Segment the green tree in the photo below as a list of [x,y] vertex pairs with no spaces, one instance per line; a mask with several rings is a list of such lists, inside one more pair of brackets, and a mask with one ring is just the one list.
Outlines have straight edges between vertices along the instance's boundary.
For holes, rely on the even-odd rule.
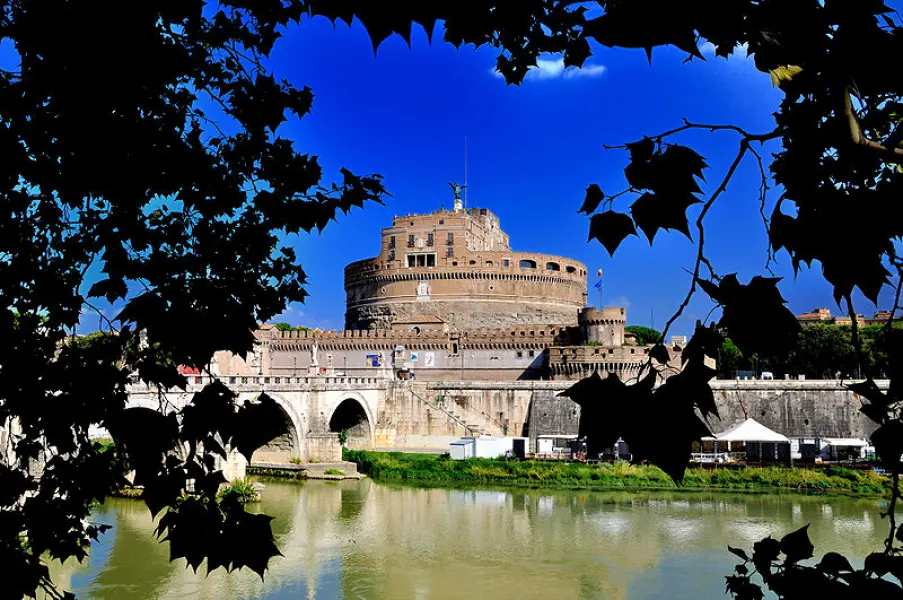
[[803,374],[810,378],[833,378],[838,375],[848,378],[855,374],[856,368],[855,352],[852,343],[851,328],[817,324],[803,328],[786,364],[786,370],[798,374]]
[[643,345],[656,344],[662,339],[661,333],[653,328],[635,325],[625,326],[625,332],[633,333],[636,338],[637,344]]
[[736,371],[741,370],[746,368],[746,362],[741,352],[728,337],[725,337],[719,350],[716,364],[719,372],[719,377],[723,379],[730,379],[736,376]]
[[302,326],[293,326],[288,323],[280,322],[276,323],[273,323],[273,325],[277,330],[282,331],[310,331],[310,328]]

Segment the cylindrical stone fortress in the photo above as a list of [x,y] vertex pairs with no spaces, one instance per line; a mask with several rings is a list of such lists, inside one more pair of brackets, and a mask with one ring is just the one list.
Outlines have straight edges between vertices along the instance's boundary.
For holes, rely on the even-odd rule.
[[379,256],[350,264],[345,269],[345,287],[347,295],[346,329],[382,329],[386,328],[471,330],[481,328],[500,328],[522,324],[577,325],[578,313],[586,304],[586,267],[578,261],[560,256],[511,251],[506,234],[500,229],[498,217],[486,209],[438,210],[427,215],[396,216],[393,226],[382,231],[382,250]]

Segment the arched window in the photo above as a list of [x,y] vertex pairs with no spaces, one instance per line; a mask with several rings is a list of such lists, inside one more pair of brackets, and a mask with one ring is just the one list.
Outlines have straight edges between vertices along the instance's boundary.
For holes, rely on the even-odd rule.
[[520,263],[520,268],[525,269],[535,269],[537,265],[535,261],[531,260],[521,260]]
[[560,266],[558,263],[552,262],[548,262],[546,265],[546,270],[549,271],[560,271]]
[[577,271],[577,269],[575,267],[571,266],[567,266],[566,268],[566,272],[570,274],[576,273]]

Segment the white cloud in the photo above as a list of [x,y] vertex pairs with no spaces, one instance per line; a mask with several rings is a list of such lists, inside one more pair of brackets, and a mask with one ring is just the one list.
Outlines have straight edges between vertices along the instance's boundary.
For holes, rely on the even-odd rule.
[[[602,65],[590,64],[585,64],[582,68],[570,67],[565,67],[563,58],[551,59],[540,59],[537,59],[537,65],[529,70],[525,78],[527,80],[547,80],[563,78],[566,79],[592,77],[597,77],[601,75],[606,71],[606,67]],[[490,73],[496,77],[503,78],[502,74],[494,68],[490,68]]]
[[603,303],[607,306],[612,306],[621,307],[625,309],[625,310],[629,310],[631,306],[630,300],[626,297],[622,295],[610,299],[606,299],[603,295]]
[[294,306],[290,305],[281,313],[273,317],[269,322],[288,322],[293,325],[299,325],[298,321],[305,315],[304,311],[299,309]]
[[601,75],[606,71],[606,67],[603,65],[595,65],[586,64],[581,69],[572,68],[565,71],[564,76],[565,78],[586,77],[596,77]]
[[563,57],[558,59],[537,59],[537,66],[529,72],[528,77],[532,76],[538,79],[547,79],[556,78],[562,75],[565,69]]

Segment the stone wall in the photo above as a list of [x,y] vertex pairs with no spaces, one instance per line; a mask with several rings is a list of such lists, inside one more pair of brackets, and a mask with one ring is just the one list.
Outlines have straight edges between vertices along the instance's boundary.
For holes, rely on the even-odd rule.
[[[712,423],[716,431],[722,431],[744,420],[744,405],[749,416],[766,426],[791,438],[832,437],[867,438],[877,426],[858,410],[861,404],[859,396],[846,389],[840,381],[797,381],[793,380],[769,381],[713,381],[717,406],[722,420]],[[883,388],[887,382],[879,382]]]
[[[397,322],[415,322],[427,317],[441,320],[453,329],[466,330],[483,327],[503,327],[518,324],[542,324],[577,325],[577,312],[586,305],[585,276],[559,271],[546,271],[545,266],[569,259],[538,254],[508,253],[508,258],[479,256],[462,259],[462,263],[442,269],[397,267],[380,269],[368,275],[355,278],[346,271],[347,312],[345,325],[349,329],[388,328]],[[523,260],[538,266],[526,269],[518,266]],[[471,261],[494,266],[469,265]],[[511,266],[495,266],[506,260]]]
[[[476,380],[500,381],[548,378],[548,347],[555,344],[570,343],[578,331],[574,328],[546,325],[530,325],[502,329],[494,328],[477,329],[463,333],[436,330],[408,331],[399,330],[297,331],[259,330],[256,334],[259,343],[257,349],[247,362],[227,354],[217,368],[222,375],[248,376],[262,370],[265,376],[294,377],[311,373],[312,346],[317,345],[318,371],[340,373],[356,377],[375,377],[384,368],[410,368],[421,381]],[[382,367],[373,367],[374,358]],[[400,345],[404,351],[396,350]]]
[[305,438],[305,443],[307,450],[305,458],[307,462],[336,462],[342,460],[342,450],[337,433],[308,433]]
[[[859,411],[860,401],[858,396],[848,390],[838,381],[744,381],[721,380],[711,382],[721,420],[712,418],[711,426],[714,433],[727,430],[745,420],[744,406],[748,415],[769,428],[791,438],[844,437],[867,439],[877,426]],[[563,398],[538,400],[531,412],[531,438],[535,430],[544,433],[576,433],[579,422],[579,406]],[[886,382],[880,382],[881,387],[886,386]],[[562,431],[570,426],[572,431]]]

